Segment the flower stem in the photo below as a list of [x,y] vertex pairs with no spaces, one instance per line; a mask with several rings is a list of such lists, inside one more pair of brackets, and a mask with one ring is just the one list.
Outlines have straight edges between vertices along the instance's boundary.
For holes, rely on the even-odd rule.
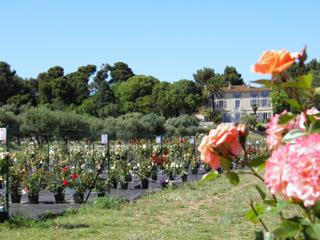
[[[259,215],[255,208],[252,200],[250,200],[250,206],[253,211],[254,212],[256,216],[260,216]],[[266,225],[263,221],[263,220],[259,218],[259,221],[265,230],[265,231],[269,232],[269,231]]]

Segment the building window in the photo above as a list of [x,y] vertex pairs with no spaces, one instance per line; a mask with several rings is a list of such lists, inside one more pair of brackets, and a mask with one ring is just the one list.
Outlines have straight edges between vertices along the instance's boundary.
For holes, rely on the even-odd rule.
[[227,102],[222,100],[220,100],[216,102],[216,108],[218,109],[222,109],[227,107]]
[[233,95],[234,98],[241,98],[241,92],[234,92]]
[[235,109],[239,109],[240,107],[240,100],[238,99],[236,100],[235,101]]
[[252,98],[257,98],[259,96],[258,92],[250,92],[251,99]]
[[263,120],[266,121],[269,117],[269,113],[265,112],[263,114]]
[[255,104],[258,108],[260,106],[259,101],[258,99],[251,99],[250,102],[251,107],[253,107]]
[[269,104],[269,100],[267,99],[261,99],[261,107],[265,107],[264,108],[271,106]]
[[269,95],[269,91],[262,91],[261,94],[262,97],[268,97]]

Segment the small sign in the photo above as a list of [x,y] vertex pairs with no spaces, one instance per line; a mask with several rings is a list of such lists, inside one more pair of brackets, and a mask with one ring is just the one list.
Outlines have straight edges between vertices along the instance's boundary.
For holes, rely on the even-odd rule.
[[7,138],[7,129],[5,128],[0,128],[0,141],[2,141],[6,142]]
[[195,143],[195,137],[193,136],[191,136],[189,140],[189,143],[194,145]]
[[108,144],[108,134],[102,134],[101,137],[101,144]]
[[157,144],[161,144],[162,142],[162,136],[156,136],[156,142]]

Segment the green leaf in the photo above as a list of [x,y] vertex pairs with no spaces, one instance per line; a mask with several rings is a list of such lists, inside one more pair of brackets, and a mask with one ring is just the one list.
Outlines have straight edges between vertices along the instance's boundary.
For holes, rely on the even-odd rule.
[[226,175],[227,178],[229,179],[230,183],[234,185],[238,185],[240,181],[238,174],[237,174],[233,172],[228,172]]
[[309,226],[306,228],[306,232],[309,238],[312,239],[320,239],[320,223],[316,224],[313,224]]
[[284,239],[297,237],[300,233],[301,231],[301,227],[299,223],[291,221],[287,221],[287,220],[282,222],[280,227],[275,230],[274,233],[275,237],[280,239]]
[[262,206],[264,205],[258,204],[255,207],[255,212],[252,208],[246,215],[246,218],[252,222],[252,223],[256,224],[258,223],[260,218],[262,218],[262,217],[266,211],[266,207]]
[[312,89],[313,79],[313,73],[311,72],[309,73],[308,74],[297,77],[297,81],[299,85],[299,88],[306,90],[310,90]]
[[296,99],[291,99],[293,98],[289,99],[286,99],[287,103],[291,105],[293,107],[297,109],[301,109],[301,105],[299,103]]
[[254,167],[259,167],[260,165],[265,163],[269,156],[270,155],[262,155],[252,160],[248,163],[249,166]]
[[283,209],[291,204],[289,201],[283,200],[279,200],[276,204],[276,206],[272,209],[271,213],[274,215],[278,215]]
[[315,88],[315,94],[320,95],[320,87],[316,87],[318,88]]
[[312,122],[310,126],[309,131],[311,133],[320,133],[320,120],[315,120],[317,121]]
[[287,113],[287,114],[282,115],[279,117],[278,124],[286,124],[291,120],[295,118],[295,115],[291,113]]
[[259,194],[263,201],[264,199],[265,201],[266,195],[266,193],[257,185],[255,185],[255,187]]
[[261,172],[265,170],[265,167],[266,163],[264,163],[262,164],[255,168],[255,169],[257,172]]
[[319,199],[313,207],[312,207],[316,216],[319,218],[320,218],[320,201]]
[[201,180],[201,182],[206,182],[215,180],[218,176],[219,178],[219,173],[216,171],[210,171],[210,172],[204,175],[203,176]]
[[298,138],[305,135],[307,133],[300,131],[302,130],[295,129],[290,131],[283,137],[282,141],[286,143],[292,143]]
[[221,157],[220,159],[220,163],[223,170],[229,172],[231,168],[231,160],[227,159],[228,158]]

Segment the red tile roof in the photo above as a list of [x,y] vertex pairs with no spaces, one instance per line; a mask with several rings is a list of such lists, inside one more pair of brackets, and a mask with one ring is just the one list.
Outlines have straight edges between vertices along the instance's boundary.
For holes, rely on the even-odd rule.
[[222,89],[224,93],[225,92],[258,92],[267,91],[271,91],[271,88],[263,88],[265,87],[260,88],[247,85],[241,85],[237,86],[233,86],[225,87]]

